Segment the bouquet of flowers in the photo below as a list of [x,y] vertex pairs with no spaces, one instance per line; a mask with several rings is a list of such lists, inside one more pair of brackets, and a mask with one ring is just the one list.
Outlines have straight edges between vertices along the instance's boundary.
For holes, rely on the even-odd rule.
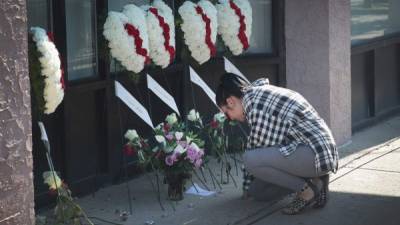
[[[183,189],[185,181],[191,177],[191,172],[195,169],[201,167],[203,163],[204,151],[204,141],[200,140],[195,133],[186,131],[186,127],[184,122],[179,121],[175,113],[174,113],[167,116],[164,122],[158,125],[154,131],[154,140],[145,140],[139,137],[136,131],[130,130],[124,135],[129,141],[124,148],[125,153],[137,152],[139,163],[146,167],[150,166],[154,170],[159,170],[163,172],[165,176],[165,181],[169,186],[168,191],[170,200],[181,200],[183,197]],[[148,144],[150,142],[153,144]]]
[[158,125],[155,129],[155,137],[157,144],[152,150],[152,151],[157,153],[156,157],[158,160],[158,167],[167,172],[188,172],[194,168],[198,168],[202,165],[204,153],[204,141],[200,140],[196,134],[192,132],[186,132],[184,123],[178,120],[175,113],[174,113],[167,116],[165,122]]
[[219,159],[224,152],[232,153],[233,152],[240,152],[244,150],[244,145],[245,141],[243,135],[239,135],[234,132],[234,128],[240,125],[235,121],[231,121],[226,118],[225,114],[220,112],[220,113],[215,114],[211,122],[206,126],[206,130],[210,139],[211,139],[212,149],[215,156]]
[[220,162],[222,158],[226,148],[226,138],[224,133],[224,129],[226,120],[225,114],[221,112],[216,114],[215,114],[212,120],[208,125],[207,128],[207,132],[209,136],[211,143],[211,154],[213,154]]

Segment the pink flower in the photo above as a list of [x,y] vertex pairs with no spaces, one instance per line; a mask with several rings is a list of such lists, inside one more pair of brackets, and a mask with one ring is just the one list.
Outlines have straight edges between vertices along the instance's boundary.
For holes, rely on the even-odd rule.
[[181,145],[184,149],[185,148],[187,147],[187,142],[185,141],[177,141],[177,144]]
[[174,136],[170,133],[165,136],[168,141],[172,141],[174,137]]
[[166,157],[165,160],[165,161],[168,166],[172,166],[175,162],[178,162],[178,159],[181,154],[177,152],[174,152],[173,154]]
[[172,157],[175,163],[176,162],[178,161],[180,156],[181,156],[181,153],[179,152],[174,152],[172,155]]
[[174,164],[174,160],[171,154],[169,157],[168,155],[165,159],[165,163],[169,166],[172,166]]
[[198,154],[196,149],[190,146],[189,147],[187,151],[187,155],[186,158],[190,160],[191,163],[193,163],[197,160],[198,156]]
[[198,152],[198,158],[202,158],[204,155],[204,150],[202,149],[201,148]]

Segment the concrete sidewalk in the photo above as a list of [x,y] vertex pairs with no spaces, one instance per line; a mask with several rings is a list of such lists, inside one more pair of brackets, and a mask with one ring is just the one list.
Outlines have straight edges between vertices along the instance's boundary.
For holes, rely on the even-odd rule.
[[[162,200],[164,211],[159,205],[150,181],[155,182],[154,176],[144,176],[130,181],[129,185],[132,195],[132,215],[129,215],[127,221],[121,221],[120,213],[124,211],[129,212],[127,189],[126,184],[117,185],[102,189],[93,195],[77,200],[90,216],[108,220],[117,224],[136,225],[148,224],[165,225],[206,225],[210,224],[217,225],[281,224],[344,225],[359,225],[400,224],[400,117],[395,117],[378,125],[353,135],[352,142],[339,150],[340,158],[340,168],[337,174],[332,176],[330,188],[331,200],[325,208],[320,210],[308,209],[299,215],[291,216],[283,215],[279,210],[288,202],[288,198],[267,202],[241,199],[241,174],[234,174],[238,187],[234,185],[232,181],[228,184],[223,185],[223,190],[212,197],[202,197],[190,195],[186,195],[184,200],[174,204],[166,200],[166,186],[162,185]],[[93,222],[97,224],[111,224],[94,218]],[[208,178],[208,185],[212,188],[212,184]]]

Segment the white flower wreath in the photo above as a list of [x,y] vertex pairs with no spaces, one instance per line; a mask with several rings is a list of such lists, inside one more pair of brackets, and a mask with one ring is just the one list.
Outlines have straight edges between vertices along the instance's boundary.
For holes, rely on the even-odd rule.
[[135,5],[126,5],[122,13],[110,11],[104,25],[104,29],[103,34],[109,42],[108,44],[112,56],[121,62],[122,65],[126,67],[127,70],[137,73],[141,72],[144,68],[145,64],[149,62],[148,49],[148,40],[147,29],[144,11]]
[[196,4],[190,1],[186,1],[179,9],[179,13],[183,20],[181,28],[184,33],[184,38],[185,42],[189,49],[193,58],[200,64],[202,64],[210,59],[211,56],[215,56],[216,52],[216,45],[215,47],[216,40],[218,23],[217,18],[217,11],[213,4],[206,0],[201,0]]
[[33,40],[36,44],[37,49],[41,55],[39,59],[41,66],[41,75],[45,77],[44,82],[45,83],[43,93],[43,97],[45,102],[44,109],[44,114],[50,114],[54,112],[58,106],[62,102],[64,95],[64,84],[60,58],[59,53],[56,47],[43,28],[37,27],[32,27],[30,30],[33,36]]
[[252,20],[252,9],[250,4],[248,0],[220,0],[220,4],[217,4],[218,16],[218,34],[220,34],[225,44],[234,55],[238,55],[249,48],[249,43],[251,34]]
[[175,24],[172,9],[161,0],[155,0],[151,6],[147,6],[141,7],[147,11],[146,17],[147,21],[147,27],[149,39],[150,57],[155,64],[162,67],[162,68],[166,68],[169,64],[173,62],[176,53],[175,44]]

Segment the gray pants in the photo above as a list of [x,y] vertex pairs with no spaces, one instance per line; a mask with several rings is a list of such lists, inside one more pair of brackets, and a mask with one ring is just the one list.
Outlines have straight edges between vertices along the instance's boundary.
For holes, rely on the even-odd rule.
[[244,164],[247,171],[257,179],[270,183],[295,191],[299,191],[303,186],[305,182],[304,178],[312,178],[321,176],[325,174],[317,174],[315,167],[315,154],[310,147],[303,145],[299,145],[294,153],[286,157],[281,154],[278,147],[272,147],[249,150],[244,153]]

